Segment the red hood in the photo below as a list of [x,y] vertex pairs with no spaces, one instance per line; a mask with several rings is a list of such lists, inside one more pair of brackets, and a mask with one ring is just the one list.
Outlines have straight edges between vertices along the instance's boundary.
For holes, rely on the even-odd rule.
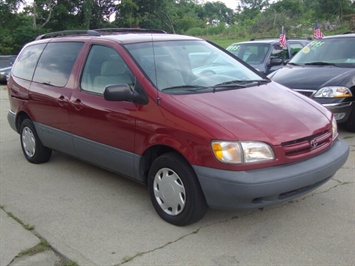
[[322,129],[328,128],[331,117],[331,113],[319,104],[276,83],[273,82],[266,85],[255,87],[210,93],[182,95],[177,95],[171,96],[182,105],[181,107],[186,110],[187,114],[198,115],[202,118],[209,121],[227,130],[231,139],[246,140],[257,140],[266,142],[277,145],[283,142],[300,138],[317,133]]

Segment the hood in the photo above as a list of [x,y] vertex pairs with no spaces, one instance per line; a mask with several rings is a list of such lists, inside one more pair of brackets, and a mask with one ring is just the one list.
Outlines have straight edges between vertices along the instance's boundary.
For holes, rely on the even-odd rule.
[[266,69],[264,65],[262,64],[248,64],[257,70],[262,73],[266,73]]
[[176,95],[172,96],[177,102],[175,107],[185,111],[184,117],[196,125],[202,121],[206,124],[213,125],[224,132],[223,136],[218,134],[219,131],[214,135],[210,132],[215,139],[246,140],[255,140],[262,141],[276,145],[286,141],[297,139],[312,135],[328,128],[331,115],[329,111],[317,103],[276,83],[273,82],[262,86],[211,93],[194,94],[184,95]]
[[326,85],[330,85],[335,86],[342,85],[343,80],[348,77],[350,73],[355,72],[354,69],[344,68],[332,66],[292,66],[288,65],[283,68],[273,73],[269,76],[272,80],[277,82],[289,88],[294,89],[298,89],[317,90]]

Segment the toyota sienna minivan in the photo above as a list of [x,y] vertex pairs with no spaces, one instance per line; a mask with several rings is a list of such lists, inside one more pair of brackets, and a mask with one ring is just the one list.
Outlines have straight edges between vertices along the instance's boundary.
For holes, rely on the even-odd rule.
[[[13,67],[8,84],[10,107],[8,114],[9,125],[19,134],[24,157],[30,162],[38,164],[49,161],[52,151],[61,152],[139,182],[147,186],[153,206],[161,218],[172,224],[182,226],[196,222],[202,218],[208,208],[225,209],[259,208],[287,201],[311,191],[328,181],[347,160],[350,148],[338,138],[337,125],[332,113],[321,105],[304,96],[270,80],[242,61],[221,48],[205,40],[194,37],[170,34],[157,30],[131,29],[97,29],[99,30],[58,32],[40,36],[34,41],[24,46]],[[210,65],[205,73],[202,69],[204,58],[196,57],[197,52],[208,56],[218,56],[220,63],[215,70]]]

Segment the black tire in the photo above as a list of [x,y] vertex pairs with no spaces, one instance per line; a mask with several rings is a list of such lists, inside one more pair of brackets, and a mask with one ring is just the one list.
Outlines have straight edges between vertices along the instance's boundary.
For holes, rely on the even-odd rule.
[[22,149],[25,157],[29,162],[37,164],[46,162],[50,159],[52,151],[48,148],[43,146],[38,136],[32,121],[26,118],[21,124],[20,133],[20,140]]
[[188,163],[176,153],[172,152],[161,155],[156,159],[154,161],[150,169],[148,177],[148,187],[152,203],[156,211],[162,219],[172,224],[179,226],[184,226],[198,221],[203,217],[207,210],[207,205],[201,188],[194,171]]
[[350,115],[347,120],[345,125],[347,130],[353,132],[355,132],[355,108],[354,106]]

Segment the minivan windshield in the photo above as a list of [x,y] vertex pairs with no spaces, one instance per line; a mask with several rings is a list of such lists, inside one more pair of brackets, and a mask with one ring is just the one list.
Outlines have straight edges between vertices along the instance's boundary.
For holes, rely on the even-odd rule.
[[330,65],[342,67],[346,67],[355,68],[355,38],[351,38],[347,37],[343,38],[338,38],[334,38],[314,40],[293,57],[289,63],[296,65],[315,65],[319,66]]
[[269,81],[245,66],[230,55],[205,41],[200,40],[178,41],[160,41],[129,44],[125,46],[157,89],[166,93],[174,94],[181,93],[194,93],[232,89],[243,88],[262,84]]

